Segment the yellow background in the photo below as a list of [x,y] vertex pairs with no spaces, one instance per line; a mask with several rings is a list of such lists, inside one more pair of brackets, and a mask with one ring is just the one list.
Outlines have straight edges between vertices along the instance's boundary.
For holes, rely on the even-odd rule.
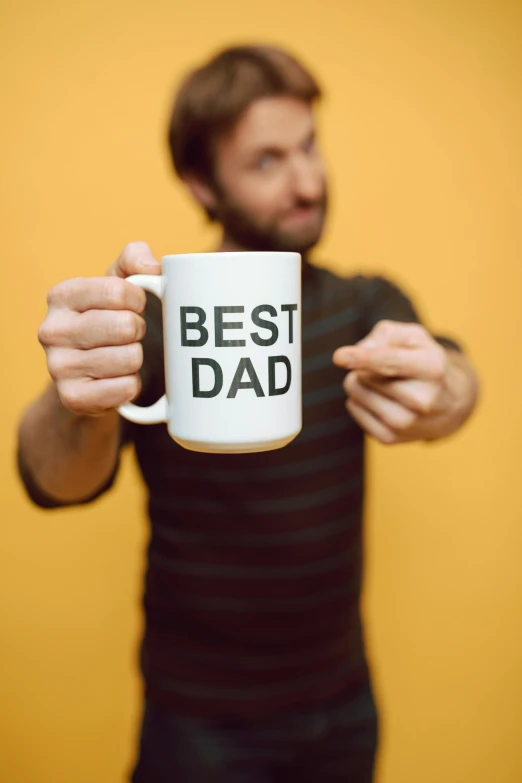
[[131,763],[140,707],[140,685],[136,672],[139,608],[146,529],[143,491],[131,459],[126,459],[116,490],[90,508],[48,514],[29,506],[14,475],[15,424],[25,404],[41,390],[46,378],[44,357],[35,337],[49,286],[69,276],[102,274],[128,240],[146,239],[158,254],[211,248],[215,237],[172,176],[163,139],[172,88],[182,74],[217,47],[234,42],[266,40],[292,47],[318,75],[328,91],[321,113],[322,138],[332,174],[332,217],[318,258],[337,271],[384,271],[407,286],[432,327],[461,337],[484,380],[481,409],[466,430],[444,444],[370,449],[365,607],[368,640],[383,717],[378,783],[518,783],[522,778],[522,493],[521,337],[522,249],[522,6],[519,1],[293,0],[177,2],[173,0],[3,0],[0,38],[1,124],[2,381],[0,391],[1,430],[0,557],[0,779],[8,783],[118,783]]

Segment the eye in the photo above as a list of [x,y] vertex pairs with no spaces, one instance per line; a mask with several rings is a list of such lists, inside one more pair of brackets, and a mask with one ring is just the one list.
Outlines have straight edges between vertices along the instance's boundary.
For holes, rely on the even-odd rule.
[[315,135],[311,135],[302,146],[303,151],[307,154],[313,154],[316,150],[316,139]]
[[256,168],[263,170],[267,170],[271,168],[276,164],[277,160],[277,156],[273,153],[269,152],[265,152],[257,159],[256,164]]

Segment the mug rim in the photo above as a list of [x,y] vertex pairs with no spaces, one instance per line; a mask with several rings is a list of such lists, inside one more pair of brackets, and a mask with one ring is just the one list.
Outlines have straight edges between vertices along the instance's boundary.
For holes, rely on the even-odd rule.
[[197,252],[189,253],[167,254],[162,257],[162,263],[172,261],[179,259],[215,259],[217,256],[224,260],[228,259],[235,260],[241,258],[247,261],[257,261],[262,257],[285,258],[295,260],[297,259],[302,260],[301,254],[294,251],[216,251],[214,252]]

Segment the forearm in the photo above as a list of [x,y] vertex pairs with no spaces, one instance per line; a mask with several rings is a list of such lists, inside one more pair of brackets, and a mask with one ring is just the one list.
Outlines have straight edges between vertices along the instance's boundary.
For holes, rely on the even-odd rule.
[[78,416],[67,410],[61,403],[54,384],[50,384],[43,394],[26,409],[19,426],[19,448],[21,461],[37,485],[43,492],[59,502],[68,503],[81,501],[96,493],[110,478],[117,464],[120,438],[120,423],[117,411],[110,411],[101,416]]

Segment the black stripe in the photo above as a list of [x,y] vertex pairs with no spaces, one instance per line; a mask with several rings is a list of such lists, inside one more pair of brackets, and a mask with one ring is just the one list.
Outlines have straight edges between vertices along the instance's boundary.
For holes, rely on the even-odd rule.
[[341,401],[346,397],[341,382],[336,382],[338,383],[310,392],[304,393],[302,397],[302,403],[305,408],[320,404],[337,398]]
[[[276,671],[290,667],[294,668],[323,662],[326,655],[344,654],[351,649],[360,641],[361,632],[359,624],[349,623],[349,631],[333,641],[329,640],[326,644],[322,643],[319,649],[311,650],[298,646],[295,652],[273,653],[269,655],[256,655],[249,651],[240,655],[231,655],[227,652],[223,653],[217,652],[203,652],[190,649],[184,650],[177,646],[169,646],[168,651],[169,658],[201,664],[208,668],[223,671],[263,672]],[[162,645],[161,636],[158,642]],[[149,642],[151,640],[149,627]]]
[[360,593],[360,581],[358,573],[355,585],[347,583],[341,586],[321,591],[317,591],[312,595],[295,598],[280,598],[268,600],[256,600],[252,598],[238,598],[195,596],[182,593],[175,596],[176,608],[184,608],[197,609],[214,612],[233,612],[250,614],[261,613],[275,614],[301,611],[308,612],[312,610],[324,607],[340,599],[353,602]]
[[292,497],[263,500],[218,503],[198,497],[174,497],[171,502],[160,501],[153,504],[155,509],[161,509],[170,514],[177,511],[184,510],[194,513],[198,512],[224,514],[236,513],[265,514],[277,513],[307,509],[327,504],[344,496],[349,500],[352,491],[362,489],[362,475],[347,476],[347,478],[343,483],[315,492]]
[[321,301],[318,297],[316,292],[312,293],[312,294],[302,297],[302,308],[303,312],[306,311],[312,311],[317,308],[321,305]]
[[313,542],[324,541],[360,524],[362,515],[362,510],[360,504],[354,509],[348,510],[344,516],[329,523],[311,526],[294,530],[284,530],[274,533],[265,532],[255,533],[232,533],[224,531],[203,531],[192,528],[188,530],[182,530],[159,523],[153,522],[153,535],[175,544],[198,544],[245,547],[251,546],[255,547],[287,545],[293,546]]
[[268,699],[300,692],[304,689],[305,693],[319,685],[338,680],[339,678],[360,670],[364,667],[364,659],[362,651],[358,651],[355,660],[342,660],[338,666],[329,668],[316,677],[310,677],[309,673],[289,683],[273,685],[263,683],[253,687],[220,687],[202,686],[186,682],[180,682],[154,677],[152,684],[156,687],[183,695],[195,698],[249,700],[264,701]]
[[166,557],[149,550],[149,559],[151,564],[162,570],[178,574],[228,579],[257,580],[293,579],[297,577],[303,577],[327,574],[352,564],[360,556],[360,539],[354,539],[349,548],[328,558],[311,563],[306,563],[295,565],[261,567],[257,566],[242,566],[211,563],[196,563]]
[[302,371],[304,375],[322,369],[330,368],[333,364],[332,359],[333,355],[333,351],[330,351],[302,359]]
[[[347,431],[351,429],[353,435],[353,425],[347,413],[342,416],[323,422],[306,426],[297,437],[293,443],[312,440],[346,429]],[[361,448],[361,442],[358,447]]]
[[347,307],[339,312],[316,321],[314,323],[306,325],[302,327],[302,337],[303,341],[310,340],[323,335],[328,334],[357,321],[360,315],[359,309],[355,307]]
[[205,481],[232,482],[255,482],[268,480],[276,480],[307,475],[311,473],[315,474],[348,461],[360,452],[360,443],[355,443],[327,455],[288,464],[283,464],[266,468],[243,469],[229,470],[224,469],[206,470],[202,473],[201,467],[197,467],[182,465],[175,465],[175,478],[198,479],[204,477]]

